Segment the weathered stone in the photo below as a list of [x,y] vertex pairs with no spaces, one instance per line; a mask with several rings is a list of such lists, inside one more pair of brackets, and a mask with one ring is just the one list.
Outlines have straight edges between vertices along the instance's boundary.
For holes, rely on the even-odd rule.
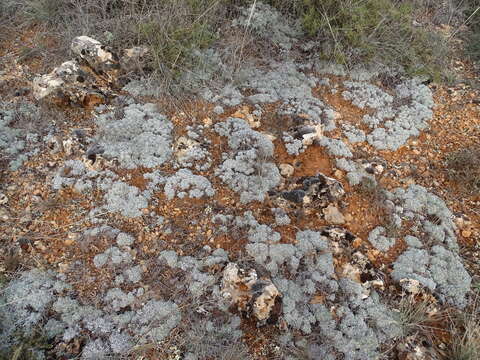
[[59,91],[67,83],[84,83],[87,75],[82,72],[77,62],[73,61],[68,61],[54,69],[51,73],[35,78],[33,82],[33,94],[36,99],[39,100]]
[[383,173],[385,169],[383,165],[375,162],[371,162],[363,164],[364,170],[369,174],[375,175],[379,175]]
[[343,215],[338,209],[338,208],[332,205],[328,205],[323,211],[324,217],[327,222],[334,224],[343,224],[345,223],[345,219]]
[[98,41],[87,36],[80,36],[73,39],[71,46],[71,50],[78,58],[82,60],[97,74],[102,76],[106,76],[109,81],[115,81],[118,76],[118,71],[120,68],[120,64],[118,56]]
[[51,73],[35,78],[33,82],[33,94],[36,99],[40,100],[48,97],[57,102],[75,103],[90,107],[105,101],[105,96],[94,88],[94,80],[92,76],[81,68],[77,62],[73,61],[68,61],[54,69]]
[[259,280],[255,270],[251,269],[247,272],[234,263],[229,263],[223,272],[222,287],[221,291],[224,297],[230,300],[231,304],[237,307],[237,309],[248,316],[253,315],[257,320],[262,321],[269,319],[273,308],[277,299],[281,296],[277,288],[269,279]]
[[294,172],[294,168],[292,165],[288,164],[280,164],[279,166],[280,172],[282,176],[288,177],[292,176]]

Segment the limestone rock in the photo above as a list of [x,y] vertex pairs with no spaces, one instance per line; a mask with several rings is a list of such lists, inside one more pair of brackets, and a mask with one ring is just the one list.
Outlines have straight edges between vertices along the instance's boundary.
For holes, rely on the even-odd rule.
[[94,80],[90,74],[82,69],[76,61],[68,61],[54,69],[51,73],[35,78],[33,82],[33,94],[36,99],[39,100],[49,97],[53,99],[57,102],[63,102],[80,104],[89,107],[102,103],[105,99],[105,95],[94,88]]
[[34,97],[38,100],[46,97],[62,88],[67,83],[84,83],[86,79],[86,74],[83,73],[78,65],[75,61],[66,61],[58,67],[54,69],[51,73],[35,78],[33,82],[33,91]]
[[399,282],[402,288],[410,294],[415,295],[419,294],[422,290],[422,286],[418,280],[404,278],[406,279],[401,279]]
[[292,165],[288,164],[280,164],[279,166],[280,172],[282,176],[288,177],[292,176],[294,172],[294,168]]
[[297,128],[297,133],[298,131],[301,135],[303,145],[308,146],[312,145],[315,140],[318,140],[322,138],[323,134],[323,127],[320,123],[315,125],[309,126],[305,126],[301,128]]
[[104,45],[98,41],[87,36],[80,36],[73,39],[71,46],[71,50],[78,58],[82,60],[97,74],[102,76],[106,76],[108,80],[113,82],[117,78],[120,65],[118,56],[111,51]]
[[364,170],[369,174],[375,175],[379,175],[383,173],[385,169],[385,168],[382,164],[374,162],[366,162],[368,163],[364,163],[363,166]]
[[338,209],[338,208],[332,205],[330,205],[324,209],[323,210],[324,217],[327,222],[334,224],[343,224],[345,223],[345,219],[343,215]]
[[263,280],[259,279],[255,270],[251,269],[247,272],[243,269],[239,268],[237,264],[233,263],[229,263],[223,273],[222,286],[221,291],[224,297],[230,300],[231,304],[237,307],[238,310],[249,315],[253,315],[258,321],[264,321],[270,318],[277,299],[281,296],[275,285],[268,279]]
[[144,47],[137,47],[124,50],[122,59],[98,41],[86,36],[80,36],[73,39],[70,50],[77,56],[75,60],[68,61],[57,67],[49,74],[36,77],[33,82],[33,95],[38,100],[49,97],[56,102],[63,102],[79,104],[90,108],[105,102],[114,87],[119,85],[121,72],[125,73],[137,67],[140,62],[148,53],[148,49]]
[[296,184],[292,184],[289,190],[281,192],[276,196],[275,201],[279,207],[283,208],[289,205],[294,206],[298,206],[299,205],[310,210],[323,209],[329,205],[338,201],[342,198],[345,192],[341,183],[335,179],[326,176],[320,173],[314,176],[304,177],[300,178]]

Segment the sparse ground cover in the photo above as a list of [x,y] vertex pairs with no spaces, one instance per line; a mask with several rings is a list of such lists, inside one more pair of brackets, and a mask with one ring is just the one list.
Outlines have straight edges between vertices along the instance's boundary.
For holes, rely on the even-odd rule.
[[[260,2],[245,3],[208,1],[184,1],[177,8],[196,12],[202,31],[211,30],[211,17],[232,6],[225,21],[232,21],[230,37],[241,36],[235,49],[217,36],[201,44],[178,30],[164,33],[160,22],[142,23],[140,40],[150,46],[157,64],[167,64],[165,55],[184,56],[188,48],[202,63],[181,76],[194,82],[193,98],[158,97],[158,84],[120,73],[121,83],[105,96],[104,105],[56,101],[56,95],[38,100],[31,80],[44,73],[37,57],[21,58],[22,38],[36,32],[43,21],[60,21],[49,12],[62,15],[66,1],[31,1],[23,9],[38,22],[2,41],[0,133],[1,168],[0,199],[0,356],[9,359],[79,358],[210,359],[477,359],[479,349],[478,290],[480,282],[480,203],[478,183],[480,123],[479,92],[475,87],[475,66],[464,60],[447,58],[462,81],[448,85],[417,77],[391,66],[328,62],[307,52],[301,24],[291,14],[301,11],[329,22],[327,10],[314,1],[300,2],[304,8],[290,8],[294,2],[270,2],[283,12]],[[133,14],[146,13],[150,2],[119,2],[107,2],[99,16],[130,8]],[[152,36],[179,35],[172,54],[158,52],[161,41]],[[232,262],[240,272],[237,287],[225,284]],[[389,1],[366,2],[365,12],[372,6],[394,5]],[[320,24],[312,23],[310,36],[322,36]],[[117,52],[131,44],[117,39]],[[372,31],[371,24],[358,23],[364,31]],[[346,34],[341,46],[354,40]],[[342,30],[337,18],[332,31]],[[105,88],[105,75],[96,73]],[[102,21],[88,26],[107,26]],[[449,13],[457,14],[459,3]],[[390,12],[384,21],[394,21]],[[183,16],[180,28],[189,22]]]

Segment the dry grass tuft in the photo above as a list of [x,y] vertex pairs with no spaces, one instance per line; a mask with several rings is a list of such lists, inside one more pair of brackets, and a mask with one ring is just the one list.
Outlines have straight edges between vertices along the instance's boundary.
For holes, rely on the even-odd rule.
[[476,360],[480,359],[480,298],[478,294],[474,300],[472,305],[465,311],[458,311],[452,316],[450,316],[450,327],[451,341],[449,351],[449,360]]

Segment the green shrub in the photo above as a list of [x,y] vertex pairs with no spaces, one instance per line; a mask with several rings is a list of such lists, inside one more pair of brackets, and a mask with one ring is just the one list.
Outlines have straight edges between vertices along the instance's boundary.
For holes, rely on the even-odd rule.
[[35,329],[32,333],[27,336],[19,330],[15,333],[16,339],[18,342],[8,350],[5,352],[0,352],[0,359],[19,360],[28,360],[39,359],[43,358],[42,354],[46,351],[51,350],[53,346],[46,337],[41,329]]
[[468,41],[466,47],[467,54],[475,61],[480,61],[480,29],[479,27],[478,32],[474,32],[469,36]]
[[70,17],[69,10],[73,10],[73,8],[69,3],[64,0],[27,0],[24,5],[23,12],[24,16],[29,20],[35,22],[46,23],[50,25],[55,25],[61,22],[62,24],[66,20],[65,17]]
[[208,21],[196,21],[192,13],[192,19],[185,24],[173,23],[166,27],[154,19],[150,19],[144,22],[138,24],[135,28],[135,34],[137,35],[139,43],[148,44],[153,54],[153,61],[156,68],[164,66],[174,71],[173,75],[179,75],[184,67],[191,61],[192,50],[205,48],[209,46],[216,37],[214,26]]
[[367,60],[379,60],[385,63],[404,66],[409,73],[416,74],[426,74],[437,77],[441,69],[446,53],[446,45],[440,36],[413,25],[414,15],[414,6],[408,1],[376,0],[303,0],[302,19],[304,28],[310,36],[316,36],[325,41],[332,42],[331,51],[322,55],[332,57],[340,62],[348,64]]
[[475,61],[480,61],[480,5],[474,1],[469,1],[465,11],[466,22],[469,27],[470,31],[467,37],[466,42],[466,52],[469,57]]

